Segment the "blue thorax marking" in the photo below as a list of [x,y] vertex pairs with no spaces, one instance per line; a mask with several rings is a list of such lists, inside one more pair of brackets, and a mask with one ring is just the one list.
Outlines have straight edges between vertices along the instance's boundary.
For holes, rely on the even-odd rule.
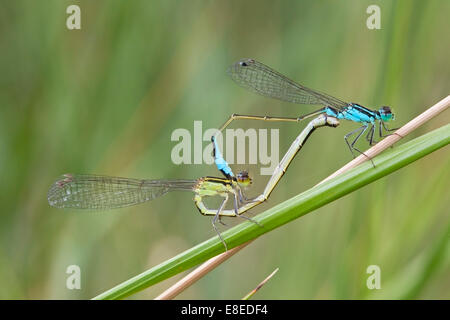
[[341,113],[336,110],[329,107],[326,107],[325,109],[325,113],[330,116],[341,119],[343,118],[341,114]]
[[227,178],[231,177],[235,177],[231,169],[228,164],[223,157],[221,153],[218,145],[213,135],[212,140],[214,148],[213,151],[214,160],[217,167],[219,171],[221,171]]
[[328,107],[325,110],[325,114],[335,117],[339,119],[344,119],[349,120],[354,122],[367,123],[372,123],[379,118],[378,114],[375,112],[357,104],[350,104],[342,110],[338,110]]

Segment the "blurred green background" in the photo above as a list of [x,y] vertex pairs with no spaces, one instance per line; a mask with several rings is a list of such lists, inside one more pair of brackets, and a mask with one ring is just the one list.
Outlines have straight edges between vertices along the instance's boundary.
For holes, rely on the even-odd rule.
[[[49,186],[59,175],[67,172],[92,173],[144,178],[193,178],[218,174],[212,165],[174,165],[170,156],[175,143],[169,140],[174,129],[184,128],[192,132],[194,120],[203,120],[203,130],[220,126],[232,112],[296,116],[316,109],[267,99],[241,89],[226,76],[225,69],[240,58],[251,57],[261,61],[305,85],[372,108],[384,105],[393,106],[397,118],[392,126],[400,126],[447,95],[450,76],[449,1],[248,1],[63,1],[1,0],[0,21],[0,197],[1,201],[0,298],[69,299],[90,298],[214,235],[209,218],[199,215],[189,193],[173,193],[143,205],[97,214],[50,208],[45,197]],[[244,296],[278,266],[280,272],[254,297],[264,299],[349,299],[450,298],[449,193],[450,153],[447,147],[377,182],[258,239],[178,297],[188,299],[236,299]],[[344,122],[339,129],[319,129],[302,150],[267,203],[251,213],[255,214],[311,187],[352,159],[342,137],[358,125]],[[305,124],[272,125],[241,121],[233,127],[280,128],[281,154]],[[80,5],[82,30],[66,29],[66,7],[72,4]],[[81,290],[66,289],[67,266],[79,265],[82,273]],[[373,3],[381,7],[381,30],[368,30],[366,8]],[[369,290],[366,286],[368,265],[380,265],[382,290]],[[183,276],[179,275],[129,298],[151,299]],[[408,136],[405,141],[450,122],[448,111]],[[258,169],[250,168],[255,176],[254,190],[260,191],[267,177],[258,177]],[[246,167],[232,166],[235,171]]]

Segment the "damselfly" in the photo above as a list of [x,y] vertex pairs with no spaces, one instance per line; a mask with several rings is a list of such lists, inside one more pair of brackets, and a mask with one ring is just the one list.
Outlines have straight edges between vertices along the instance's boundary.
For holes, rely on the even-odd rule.
[[[149,201],[161,196],[171,191],[189,191],[194,192],[194,202],[200,213],[207,216],[214,216],[213,226],[223,242],[215,224],[218,216],[240,216],[243,211],[239,206],[244,199],[241,187],[251,184],[251,178],[243,171],[234,179],[229,179],[213,177],[203,177],[196,180],[160,180],[138,179],[108,176],[87,174],[65,174],[58,178],[51,186],[48,192],[48,203],[55,208],[71,209],[106,210],[136,205]],[[203,201],[204,197],[213,197],[218,195],[224,199],[218,209],[209,209]],[[231,195],[235,200],[235,210],[224,210],[225,205]]]
[[[374,136],[377,121],[380,139],[384,137],[383,130],[388,131],[392,131],[397,129],[389,129],[385,123],[394,119],[394,115],[389,106],[383,106],[377,110],[371,110],[363,106],[356,103],[347,103],[327,94],[308,88],[291,80],[285,76],[265,65],[253,59],[242,59],[229,67],[227,71],[233,80],[241,86],[261,95],[289,102],[300,104],[306,104],[323,105],[323,108],[296,118],[284,117],[260,116],[233,114],[224,124],[219,130],[222,131],[234,120],[239,119],[262,120],[267,121],[281,121],[298,122],[304,119],[321,114],[325,114],[340,119],[344,119],[363,124],[359,128],[345,135],[344,138],[353,156],[355,157],[354,150],[362,154],[365,154],[356,148],[355,144],[362,135],[367,131],[366,139],[371,146],[376,143]],[[350,143],[349,138],[356,133],[356,137]]]
[[[105,210],[130,206],[150,201],[171,191],[190,191],[194,193],[194,202],[200,213],[206,216],[214,216],[211,223],[227,250],[226,244],[217,228],[216,223],[223,216],[244,218],[253,222],[258,223],[242,214],[266,200],[283,175],[292,160],[315,129],[323,126],[336,127],[339,123],[337,119],[322,114],[309,123],[293,143],[275,170],[262,194],[252,199],[246,199],[242,189],[250,185],[252,181],[247,172],[242,170],[235,176],[223,158],[219,150],[215,150],[215,158],[225,166],[219,168],[226,178],[210,177],[203,177],[196,180],[159,180],[137,179],[85,174],[66,174],[57,179],[51,186],[48,192],[48,201],[51,206],[61,208],[100,210]],[[209,209],[204,202],[204,198],[218,196],[224,199],[218,209]],[[234,209],[224,209],[230,198],[233,199]]]

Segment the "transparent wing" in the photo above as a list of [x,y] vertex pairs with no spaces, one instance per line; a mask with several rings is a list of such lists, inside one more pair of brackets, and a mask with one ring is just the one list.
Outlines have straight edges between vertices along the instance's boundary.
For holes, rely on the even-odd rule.
[[245,88],[264,96],[290,102],[301,104],[319,104],[334,107],[341,110],[349,104],[329,95],[305,87],[291,80],[278,72],[263,64],[253,59],[242,59],[228,68],[227,72],[236,83]]
[[59,208],[98,209],[96,210],[117,208],[134,205],[151,200],[164,194],[172,190],[193,190],[197,180],[146,180],[94,175],[70,174],[65,174],[52,184],[48,192],[48,201],[51,206]]

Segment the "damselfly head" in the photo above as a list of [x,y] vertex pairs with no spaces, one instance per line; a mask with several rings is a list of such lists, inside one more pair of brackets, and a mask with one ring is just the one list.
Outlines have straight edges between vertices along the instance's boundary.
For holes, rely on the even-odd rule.
[[383,121],[387,122],[391,120],[394,120],[395,118],[394,114],[389,106],[384,106],[380,108],[378,112],[379,112],[382,121]]
[[247,186],[251,184],[252,184],[252,180],[247,171],[241,171],[236,175],[236,179],[239,184],[243,186]]

